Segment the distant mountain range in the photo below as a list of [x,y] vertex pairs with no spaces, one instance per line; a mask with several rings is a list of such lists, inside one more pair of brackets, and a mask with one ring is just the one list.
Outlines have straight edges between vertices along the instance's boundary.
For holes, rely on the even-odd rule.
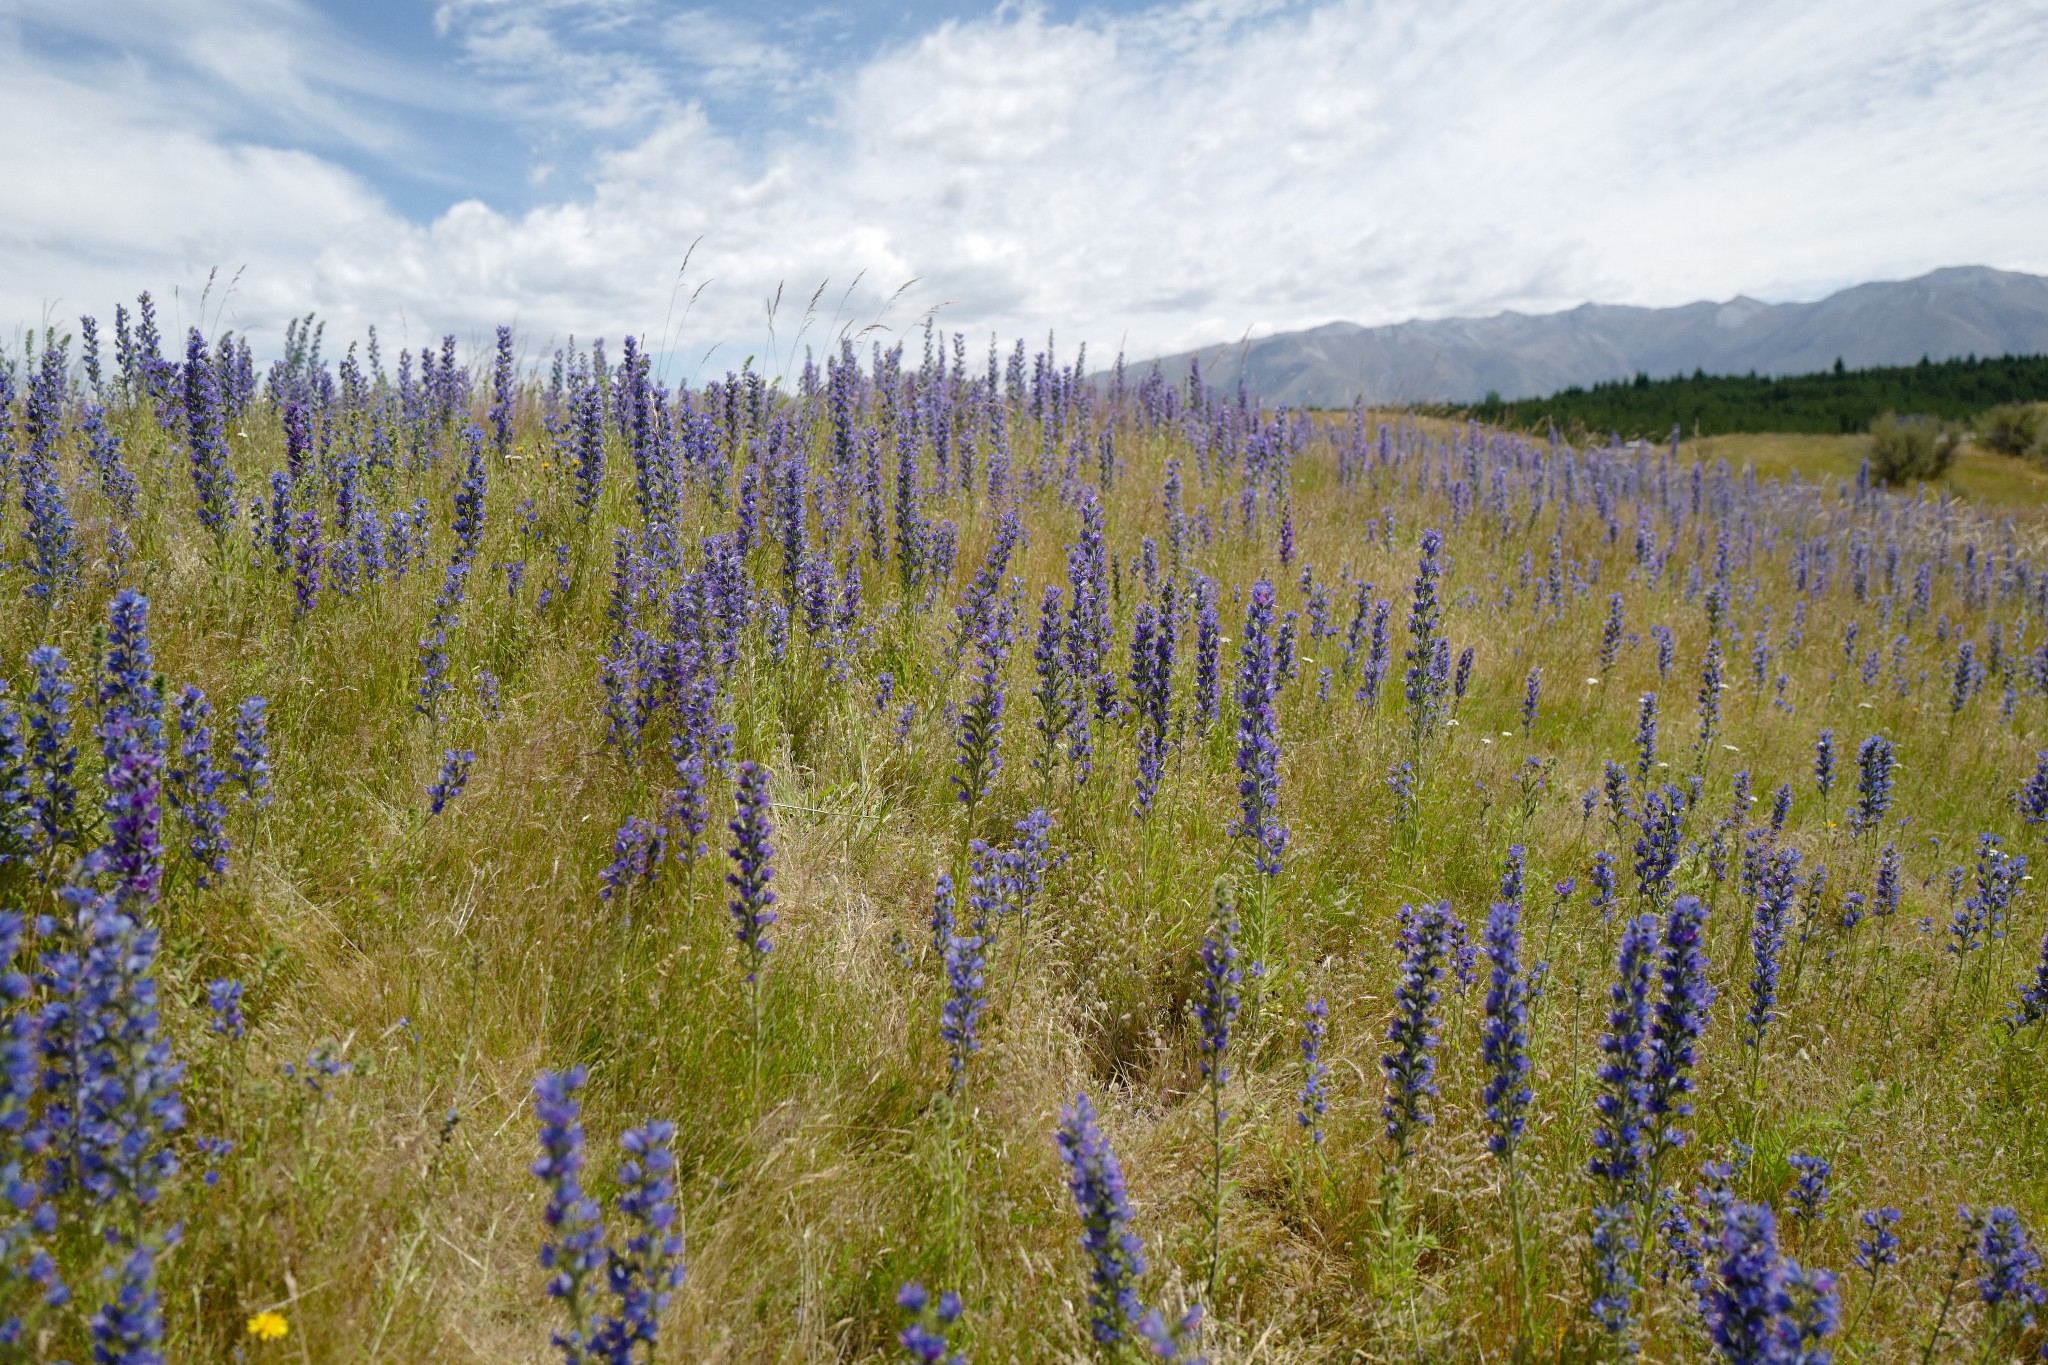
[[1234,389],[1241,365],[1250,388],[1270,403],[1338,408],[1362,399],[1378,403],[1475,402],[1491,393],[1517,400],[1645,373],[1655,378],[1691,373],[1789,375],[1831,368],[1839,358],[1850,368],[1916,363],[1920,358],[2048,354],[2048,278],[1973,266],[1941,269],[1909,281],[1859,284],[1812,303],[1769,304],[1747,297],[1661,309],[1590,304],[1559,313],[1418,321],[1370,328],[1344,322],[1161,358],[1162,369],[1175,379],[1185,374],[1191,356],[1200,356],[1205,381]]

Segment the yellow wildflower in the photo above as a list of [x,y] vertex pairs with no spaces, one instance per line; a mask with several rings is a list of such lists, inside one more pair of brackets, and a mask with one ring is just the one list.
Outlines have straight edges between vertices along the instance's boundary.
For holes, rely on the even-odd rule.
[[248,1334],[264,1341],[275,1341],[283,1338],[289,1333],[289,1323],[283,1315],[275,1311],[264,1311],[249,1319],[246,1328]]

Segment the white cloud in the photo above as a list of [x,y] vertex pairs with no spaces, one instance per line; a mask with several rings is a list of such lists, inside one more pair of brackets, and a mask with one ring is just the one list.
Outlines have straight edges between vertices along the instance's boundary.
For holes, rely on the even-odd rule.
[[642,125],[671,109],[676,103],[658,62],[646,43],[621,43],[635,25],[646,22],[639,0],[444,0],[434,14],[437,30],[456,39],[468,65],[493,85],[501,110],[528,123],[561,117],[588,131],[617,131]]
[[[589,191],[518,214],[465,202],[425,225],[403,222],[367,186],[309,154],[242,148],[132,88],[84,92],[51,75],[0,65],[0,117],[50,132],[0,148],[0,245],[17,263],[0,301],[21,316],[46,293],[113,298],[207,259],[253,263],[244,309],[270,324],[313,305],[341,320],[472,330],[515,317],[528,338],[660,330],[688,247],[702,237],[684,292],[712,278],[689,322],[689,359],[722,337],[729,357],[766,350],[766,299],[787,286],[777,340],[787,350],[795,305],[829,276],[828,301],[866,270],[848,310],[864,326],[904,279],[921,279],[887,317],[900,325],[938,304],[947,322],[1148,352],[1343,318],[1368,321],[1605,301],[1665,304],[1738,292],[1809,297],[1843,284],[1967,262],[2048,271],[2048,81],[2048,17],[2038,3],[1673,3],[1338,0],[1313,7],[1196,3],[1062,24],[1027,9],[941,26],[844,72],[807,73],[789,50],[711,13],[671,15],[627,61],[612,58],[646,17],[641,0],[448,0],[439,18],[478,76],[611,144],[581,162]],[[824,92],[826,116],[749,130],[720,126],[694,96],[748,84]],[[313,107],[289,84],[279,101]]]
[[83,311],[110,313],[112,303],[152,286],[163,298],[166,323],[181,321],[172,288],[199,290],[211,268],[253,267],[226,316],[230,324],[244,312],[268,325],[307,302],[299,291],[307,261],[358,231],[374,237],[403,227],[359,180],[317,156],[301,151],[225,142],[192,125],[144,88],[116,83],[97,89],[59,79],[21,62],[0,60],[0,124],[34,133],[10,137],[0,157],[0,256],[9,266],[0,282],[0,303],[13,323],[65,322]]
[[[154,120],[207,131],[212,135],[329,148],[346,144],[392,155],[413,140],[393,105],[417,110],[454,108],[464,96],[459,82],[427,78],[424,70],[378,54],[336,27],[303,0],[99,0],[87,6],[68,0],[13,0],[14,33],[0,32],[0,61],[92,93],[116,88],[134,112],[146,107]],[[59,34],[66,40],[58,51],[31,56],[23,40],[28,28]]]

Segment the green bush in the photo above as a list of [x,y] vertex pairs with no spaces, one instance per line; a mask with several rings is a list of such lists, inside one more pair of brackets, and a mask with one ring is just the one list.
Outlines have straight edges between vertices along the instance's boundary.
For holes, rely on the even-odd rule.
[[2012,456],[2023,456],[2042,453],[2044,414],[2042,406],[2017,403],[1996,406],[1983,414],[1979,421],[1976,439],[1989,450]]
[[1961,439],[1959,431],[1950,425],[1922,416],[1900,417],[1888,411],[1870,424],[1872,469],[1886,483],[1937,479],[1953,464]]

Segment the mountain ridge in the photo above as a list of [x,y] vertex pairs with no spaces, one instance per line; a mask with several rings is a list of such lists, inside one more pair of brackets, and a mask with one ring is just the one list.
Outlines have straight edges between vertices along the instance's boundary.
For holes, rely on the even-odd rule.
[[[2048,353],[2048,277],[1977,266],[1956,266],[1902,281],[1865,282],[1811,302],[1772,304],[1743,295],[1664,308],[1592,303],[1545,315],[1506,311],[1489,317],[1417,320],[1377,327],[1341,322],[1160,357],[1161,371],[1175,378],[1198,356],[1208,383],[1235,388],[1241,368],[1248,387],[1267,401],[1298,406],[1343,407],[1362,399],[1369,403],[1476,402],[1491,393],[1512,401],[1647,374],[1655,378],[1694,373],[1778,376],[1822,371],[1840,359],[1851,368],[1912,364],[1919,360]],[[1153,361],[1127,368],[1143,372]]]

